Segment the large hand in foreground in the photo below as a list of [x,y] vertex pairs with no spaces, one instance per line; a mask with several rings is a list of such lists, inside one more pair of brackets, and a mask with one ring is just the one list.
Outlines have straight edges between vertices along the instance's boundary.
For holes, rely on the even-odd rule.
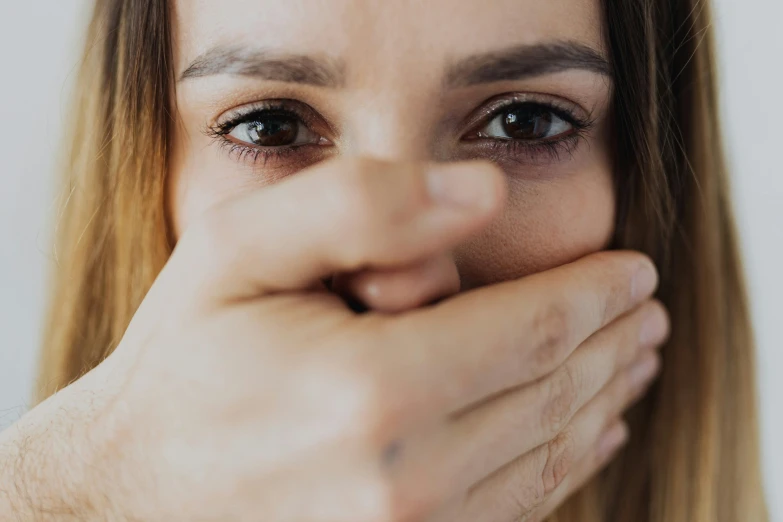
[[188,229],[134,318],[117,350],[92,372],[41,405],[0,438],[3,462],[35,461],[10,478],[24,495],[8,494],[0,512],[25,520],[188,520],[341,521],[514,520],[540,517],[611,456],[626,435],[618,416],[654,376],[658,362],[653,347],[664,339],[668,326],[662,306],[649,300],[658,280],[651,262],[637,253],[602,253],[548,272],[454,296],[434,306],[387,314],[355,314],[319,283],[327,275],[366,269],[391,271],[437,259],[497,215],[504,197],[503,175],[490,165],[478,163],[427,167],[344,160],[320,164],[285,181],[214,208]]

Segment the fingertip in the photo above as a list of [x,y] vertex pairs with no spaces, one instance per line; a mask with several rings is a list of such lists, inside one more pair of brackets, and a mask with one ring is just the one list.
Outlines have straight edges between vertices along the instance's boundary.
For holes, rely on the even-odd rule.
[[639,343],[641,347],[646,348],[658,347],[667,341],[671,333],[671,322],[669,314],[662,302],[656,299],[653,299],[644,304],[642,310],[644,318],[639,333]]
[[606,462],[628,441],[630,434],[627,424],[621,419],[612,423],[604,432],[599,441],[597,453],[599,462],[602,464]]
[[491,191],[494,204],[492,208],[501,208],[507,200],[508,194],[508,182],[506,174],[497,164],[487,160],[471,160],[464,163],[474,167],[485,173],[485,174],[491,181],[492,191]]
[[640,302],[644,299],[654,294],[657,289],[659,282],[659,275],[656,267],[649,257],[642,255],[640,257],[633,276],[632,289],[632,297],[636,302]]
[[451,256],[447,254],[396,270],[384,271],[369,270],[353,274],[345,274],[338,277],[336,287],[342,295],[350,295],[361,301],[369,308],[377,312],[394,313],[409,310],[459,292],[460,287],[459,272]]
[[639,304],[654,295],[659,285],[659,275],[657,267],[651,258],[644,253],[631,250],[613,250],[611,251],[603,251],[592,254],[586,258],[592,262],[596,262],[613,271],[629,277],[630,291],[630,299],[633,304]]
[[482,213],[492,213],[502,207],[506,197],[506,181],[502,170],[491,162],[473,160],[455,163],[441,163],[432,165],[427,172],[427,188],[431,199],[437,203],[463,210]]

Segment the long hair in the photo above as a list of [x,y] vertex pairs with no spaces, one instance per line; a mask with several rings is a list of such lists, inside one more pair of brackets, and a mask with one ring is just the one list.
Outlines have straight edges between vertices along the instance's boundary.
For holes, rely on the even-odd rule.
[[[631,2],[604,0],[605,35],[615,73],[613,112],[616,145],[615,174],[618,208],[614,246],[644,251],[654,259],[661,273],[659,297],[672,313],[673,335],[663,350],[663,373],[658,383],[628,415],[632,436],[629,445],[610,466],[564,505],[551,519],[557,522],[759,522],[767,521],[761,481],[754,365],[754,347],[721,140],[711,15],[708,0],[638,0]],[[116,347],[140,302],[171,253],[165,210],[165,186],[175,109],[172,49],[172,7],[167,0],[103,0],[96,2],[80,73],[62,210],[57,217],[56,271],[36,395],[41,400],[97,365]]]

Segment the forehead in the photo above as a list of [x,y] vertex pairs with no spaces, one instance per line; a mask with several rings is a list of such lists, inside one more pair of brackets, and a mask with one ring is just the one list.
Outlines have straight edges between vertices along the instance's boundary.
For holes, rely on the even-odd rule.
[[350,71],[373,69],[379,71],[404,70],[406,64],[439,66],[445,59],[492,51],[503,47],[559,41],[575,41],[598,50],[604,49],[600,0],[248,0],[176,0],[177,70],[182,71],[190,61],[219,45],[251,46],[304,54],[318,53],[344,61]]

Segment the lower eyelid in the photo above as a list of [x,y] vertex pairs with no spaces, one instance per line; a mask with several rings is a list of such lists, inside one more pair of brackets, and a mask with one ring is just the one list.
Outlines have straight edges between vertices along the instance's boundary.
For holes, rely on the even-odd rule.
[[[497,163],[510,163],[516,165],[540,166],[559,162],[570,159],[577,150],[585,136],[578,132],[574,132],[565,137],[557,140],[541,140],[526,142],[522,140],[490,138],[482,138],[461,143],[467,144],[458,156],[463,159],[488,159]],[[318,144],[308,144],[269,148],[255,147],[238,143],[224,138],[221,145],[234,160],[264,167],[269,163],[277,160],[286,162],[298,168],[319,162],[332,153],[333,146],[326,146]]]
[[256,147],[238,143],[224,138],[219,144],[232,159],[241,163],[249,163],[253,166],[267,167],[267,163],[278,160],[285,161],[294,168],[299,168],[316,163],[326,158],[331,152],[330,147],[312,143],[277,147]]
[[560,139],[554,140],[541,140],[526,142],[522,140],[487,138],[482,138],[465,142],[467,144],[459,156],[464,159],[487,159],[499,163],[505,163],[522,164],[530,166],[540,166],[570,160],[579,149],[586,137],[584,133],[576,131]]

